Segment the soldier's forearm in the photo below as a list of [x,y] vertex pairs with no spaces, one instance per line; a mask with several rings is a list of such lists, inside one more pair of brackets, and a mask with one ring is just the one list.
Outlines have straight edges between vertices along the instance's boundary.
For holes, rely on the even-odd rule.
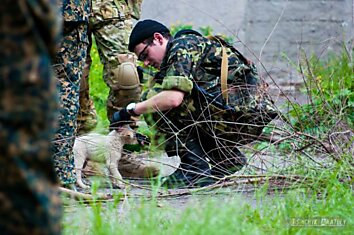
[[180,91],[176,90],[169,90],[167,91],[163,91],[154,96],[147,100],[139,103],[137,103],[135,111],[136,114],[142,114],[160,111],[164,111],[169,110],[169,109],[178,107],[182,102],[184,97],[184,93]]

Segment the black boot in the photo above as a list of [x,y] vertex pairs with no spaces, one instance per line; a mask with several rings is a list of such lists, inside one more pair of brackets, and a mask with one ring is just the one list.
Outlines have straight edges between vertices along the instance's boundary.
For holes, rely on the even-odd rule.
[[214,154],[214,158],[212,160],[212,165],[211,174],[216,177],[218,178],[222,178],[225,176],[233,174],[238,171],[242,169],[247,163],[247,159],[244,154],[243,154],[235,147],[231,149],[225,149],[221,152],[219,152],[216,158]]
[[168,177],[163,179],[163,183],[162,186],[166,186],[170,188],[182,188],[199,187],[203,187],[214,183],[215,181],[210,177],[211,173],[210,169],[209,164],[206,160],[205,153],[198,140],[189,140],[186,145],[186,149],[182,151],[178,151],[181,158],[181,164],[179,168],[175,173]]

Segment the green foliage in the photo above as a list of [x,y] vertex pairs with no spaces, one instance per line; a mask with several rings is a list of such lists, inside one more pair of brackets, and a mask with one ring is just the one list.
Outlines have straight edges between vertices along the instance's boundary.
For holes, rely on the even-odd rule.
[[340,56],[331,55],[328,60],[320,60],[314,56],[307,60],[307,59],[301,64],[302,68],[302,72],[305,78],[305,86],[304,90],[307,94],[310,102],[304,105],[292,104],[293,108],[289,113],[294,127],[299,131],[305,131],[312,134],[316,134],[323,133],[338,121],[340,120],[349,124],[349,126],[354,127],[354,70],[353,63],[347,53],[344,53]]
[[[352,206],[354,202],[351,186],[352,182],[341,182],[341,167],[339,163],[335,171],[325,171],[307,188],[300,187],[287,192],[270,194],[267,186],[263,187],[255,196],[248,194],[236,195],[232,192],[228,194],[223,193],[222,196],[212,193],[213,197],[202,195],[194,195],[189,198],[187,204],[185,199],[181,200],[181,205],[170,206],[171,199],[167,200],[160,199],[156,196],[150,200],[143,200],[129,199],[119,202],[122,197],[118,197],[115,201],[104,204],[95,201],[91,206],[80,205],[74,217],[67,216],[64,225],[64,234],[142,234],[146,235],[175,234],[255,234],[351,234],[354,221],[352,214]],[[340,227],[332,227],[292,226],[297,218],[308,219],[341,219],[345,224]]]
[[174,24],[176,25],[171,25],[170,29],[171,35],[175,35],[178,31],[185,29],[193,29],[193,26],[188,24]]

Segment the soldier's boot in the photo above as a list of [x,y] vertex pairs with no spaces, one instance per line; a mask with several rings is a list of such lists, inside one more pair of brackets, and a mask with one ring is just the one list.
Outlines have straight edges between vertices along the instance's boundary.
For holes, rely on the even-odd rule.
[[247,159],[244,154],[242,154],[238,148],[234,147],[232,149],[228,149],[224,151],[221,151],[223,155],[213,159],[211,159],[211,164],[213,165],[211,170],[211,174],[216,177],[218,178],[222,178],[229,175],[233,174],[242,169],[247,163]]
[[199,143],[199,140],[189,140],[186,144],[187,151],[181,154],[181,163],[179,169],[174,173],[168,177],[164,178],[162,186],[165,186],[171,188],[182,188],[199,187],[203,187],[215,183],[215,180],[211,177],[211,173],[210,169],[209,164],[206,159],[203,149]]
[[[159,176],[168,176],[172,174],[179,166],[181,160],[177,157],[168,157],[166,153],[162,152],[145,153],[137,154],[127,153],[123,152],[123,154],[118,164],[118,169],[121,174],[123,178],[149,178]],[[92,176],[105,176],[109,173],[103,163],[99,163],[89,160],[85,164],[83,170],[83,177]]]
[[155,177],[159,175],[160,169],[157,167],[153,165],[149,164],[149,163],[146,159],[148,158],[147,154],[142,154],[136,155],[138,154],[129,153],[131,154],[123,154],[120,160],[118,165],[118,169],[121,174],[123,177],[134,178],[150,178]]
[[94,105],[94,103],[89,94],[89,74],[92,61],[90,54],[91,43],[87,51],[86,62],[84,66],[82,77],[80,84],[79,102],[80,106],[78,114],[77,123],[77,133],[80,135],[84,134],[92,130],[96,127],[97,123],[97,114]]
[[168,176],[174,173],[180,164],[180,160],[178,156],[169,157],[165,152],[151,152],[147,153],[131,154],[125,153],[123,154],[120,161],[119,160],[118,168],[120,172],[123,177],[138,178],[151,178],[159,176],[164,177]]

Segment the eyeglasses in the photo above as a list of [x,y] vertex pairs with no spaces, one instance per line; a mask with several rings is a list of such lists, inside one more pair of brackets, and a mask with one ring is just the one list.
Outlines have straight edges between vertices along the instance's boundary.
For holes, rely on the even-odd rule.
[[148,55],[146,52],[145,52],[149,45],[150,47],[150,44],[149,44],[148,43],[140,53],[138,56],[138,60],[143,61],[145,61]]

